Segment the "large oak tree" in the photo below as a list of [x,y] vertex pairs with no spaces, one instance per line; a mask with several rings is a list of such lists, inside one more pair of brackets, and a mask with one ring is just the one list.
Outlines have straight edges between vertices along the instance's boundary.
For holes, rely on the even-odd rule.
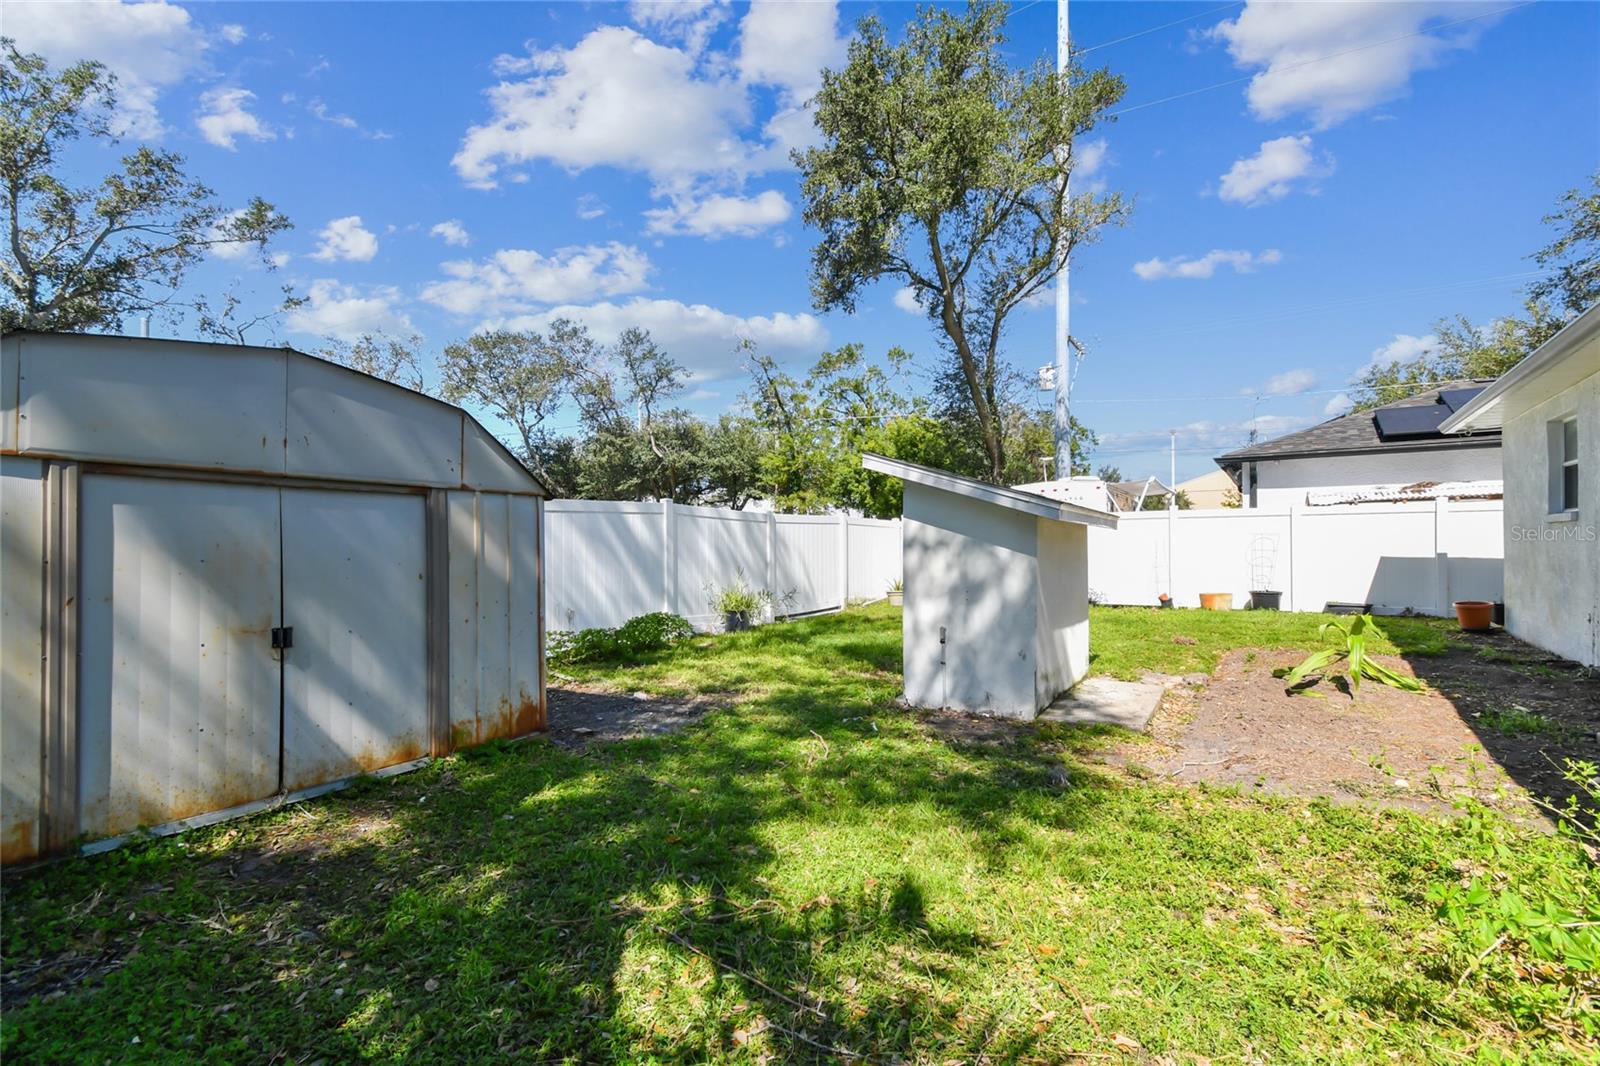
[[1008,315],[1047,289],[1077,248],[1127,213],[1121,197],[1084,191],[1067,196],[1075,140],[1094,127],[1123,94],[1123,81],[1104,70],[1088,72],[1077,66],[1065,78],[1044,63],[1017,70],[1003,57],[1007,5],[975,1],[963,12],[926,8],[908,26],[900,43],[891,43],[881,22],[870,16],[859,23],[843,70],[826,71],[813,107],[822,144],[794,155],[802,173],[806,220],[822,233],[812,255],[812,293],[818,308],[853,311],[864,288],[889,278],[911,288],[919,304],[941,332],[953,393],[964,401],[991,480],[1003,481],[1008,466],[1003,421],[1008,370],[1002,347]]

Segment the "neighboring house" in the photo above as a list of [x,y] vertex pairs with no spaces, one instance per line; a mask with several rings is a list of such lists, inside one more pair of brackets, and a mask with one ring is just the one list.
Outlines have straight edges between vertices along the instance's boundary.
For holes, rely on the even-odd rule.
[[[1500,431],[1493,427],[1466,435],[1443,433],[1440,425],[1486,387],[1490,380],[1463,379],[1372,409],[1349,413],[1305,430],[1248,446],[1218,457],[1216,462],[1234,480],[1246,508],[1281,508],[1444,496],[1476,498],[1495,494],[1495,488],[1481,483],[1501,481]],[[1438,483],[1459,483],[1470,486],[1456,492]]]
[[1445,420],[1439,428],[1446,433],[1479,434],[1498,431],[1503,438],[1506,626],[1513,634],[1550,651],[1592,666],[1600,665],[1600,546],[1597,527],[1600,516],[1600,308],[1597,304]]
[[1241,506],[1241,496],[1233,478],[1223,470],[1218,469],[1180,483],[1176,487],[1177,491],[1184,494],[1189,501],[1192,509],[1206,510]]

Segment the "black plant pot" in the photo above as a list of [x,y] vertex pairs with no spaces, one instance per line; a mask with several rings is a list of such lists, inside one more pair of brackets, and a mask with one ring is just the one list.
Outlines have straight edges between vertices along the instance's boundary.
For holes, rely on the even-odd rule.
[[747,630],[752,627],[749,612],[724,612],[724,632],[737,632]]
[[1336,601],[1329,601],[1325,606],[1325,613],[1337,615],[1351,615],[1372,614],[1373,603],[1360,603]]
[[1492,609],[1492,624],[1499,626],[1504,627],[1505,623],[1505,604],[1502,602],[1494,602]]
[[1276,611],[1281,609],[1282,591],[1251,591],[1250,609]]

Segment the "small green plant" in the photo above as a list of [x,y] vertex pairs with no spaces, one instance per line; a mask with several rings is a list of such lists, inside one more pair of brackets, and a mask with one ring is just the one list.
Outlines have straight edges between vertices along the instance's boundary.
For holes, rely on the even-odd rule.
[[618,628],[591,628],[575,631],[559,631],[548,634],[546,646],[548,663],[555,666],[628,661],[649,653],[665,650],[689,638],[695,632],[690,623],[680,616],[664,612],[656,612],[633,618]]
[[888,593],[903,593],[904,589],[904,584],[903,579],[897,579],[889,583],[888,588]]
[[1561,1025],[1579,1022],[1592,1036],[1600,1034],[1600,1014],[1594,1009],[1600,996],[1600,879],[1591,856],[1600,853],[1600,769],[1593,762],[1566,759],[1562,774],[1574,790],[1563,804],[1540,802],[1557,819],[1557,839],[1567,842],[1556,854],[1535,867],[1507,845],[1509,832],[1504,815],[1473,799],[1463,802],[1470,834],[1478,838],[1477,853],[1493,856],[1486,869],[1457,881],[1436,883],[1426,894],[1438,917],[1462,936],[1466,950],[1458,985],[1477,977],[1492,992],[1510,997],[1509,1009],[1526,1019]]
[[713,610],[724,615],[737,615],[747,621],[770,605],[774,599],[769,591],[750,586],[741,570],[736,576],[734,583],[714,592],[710,600]]
[[1485,725],[1499,733],[1509,736],[1534,735],[1553,735],[1562,731],[1559,723],[1547,716],[1527,709],[1517,704],[1507,708],[1486,710],[1479,715],[1479,720]]
[[1398,674],[1366,655],[1367,630],[1379,632],[1370,615],[1363,614],[1350,619],[1347,625],[1334,619],[1319,626],[1319,638],[1333,641],[1333,646],[1315,652],[1293,668],[1281,668],[1273,671],[1274,676],[1286,680],[1286,691],[1292,694],[1310,694],[1307,690],[1325,675],[1339,662],[1346,661],[1351,689],[1356,693],[1363,677],[1406,691],[1422,691],[1424,686],[1417,679]]

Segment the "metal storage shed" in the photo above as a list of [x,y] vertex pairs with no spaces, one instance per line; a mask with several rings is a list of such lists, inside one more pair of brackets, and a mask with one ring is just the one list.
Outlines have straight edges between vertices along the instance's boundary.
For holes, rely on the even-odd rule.
[[200,824],[319,791],[359,773],[400,770],[461,746],[544,728],[541,552],[544,487],[468,414],[448,404],[293,350],[118,337],[18,332],[0,341],[0,861],[9,863],[136,829]]
[[1088,668],[1088,525],[1116,528],[1116,515],[978,481],[920,465],[868,454],[862,457],[866,469],[903,479],[904,596],[903,643],[905,698],[912,706],[953,709],[1031,720],[1057,696],[1082,680]]

